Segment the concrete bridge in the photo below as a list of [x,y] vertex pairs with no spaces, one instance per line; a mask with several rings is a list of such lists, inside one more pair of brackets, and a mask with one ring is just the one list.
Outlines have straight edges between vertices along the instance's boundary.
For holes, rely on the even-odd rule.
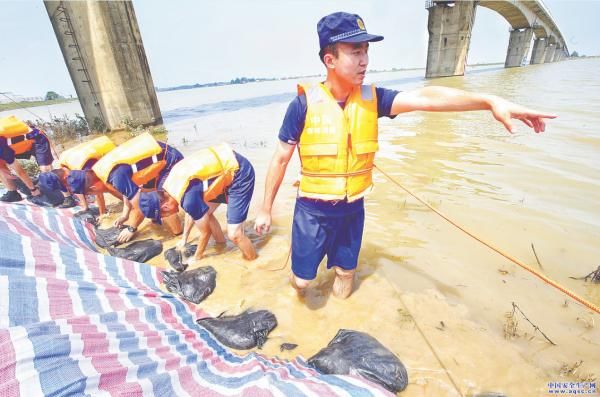
[[519,67],[526,64],[533,37],[533,47],[530,64],[538,64],[559,61],[569,56],[565,40],[546,6],[541,0],[493,0],[471,1],[448,1],[428,0],[425,5],[429,12],[428,26],[429,36],[426,77],[436,77],[464,75],[464,72],[477,6],[486,7],[499,13],[511,26],[508,46],[505,63],[505,67]]
[[[162,119],[140,32],[131,0],[99,1],[75,1],[43,0],[83,110],[90,127],[95,130],[111,130],[121,128],[125,118],[146,125],[162,123]],[[463,75],[477,6],[489,8],[503,16],[512,25],[506,58],[505,67],[517,67],[525,64],[533,36],[535,39],[530,63],[545,63],[560,60],[569,55],[565,41],[548,10],[541,0],[526,0],[452,1],[428,0],[425,5],[429,12],[428,28],[429,32],[429,42],[426,77]]]
[[125,118],[144,125],[159,124],[163,122],[135,13],[131,1],[65,1],[45,0],[44,3],[84,113],[90,127],[95,131],[120,129]]

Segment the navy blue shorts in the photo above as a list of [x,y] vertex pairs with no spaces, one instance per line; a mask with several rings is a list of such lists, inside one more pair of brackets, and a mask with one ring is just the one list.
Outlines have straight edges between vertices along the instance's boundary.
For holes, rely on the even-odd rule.
[[[227,223],[232,225],[244,222],[247,218],[250,204],[253,194],[255,179],[254,169],[249,161],[238,153],[234,152],[240,168],[235,172],[232,184],[227,188],[226,192],[211,200],[212,203],[221,203],[227,205]],[[182,198],[181,202],[181,206],[194,220],[198,220],[207,213],[209,209],[208,205],[204,202],[202,184],[198,179],[192,181]]]
[[227,211],[227,224],[239,224],[243,222],[247,219],[250,204],[253,194],[255,182],[255,173],[252,165],[246,158],[234,152],[240,168],[235,173],[232,183],[226,191]]
[[49,142],[47,137],[43,134],[38,134],[35,139],[32,150],[18,155],[16,155],[13,149],[6,145],[6,141],[3,137],[0,143],[0,159],[4,160],[8,164],[12,164],[17,159],[29,159],[34,155],[38,165],[43,166],[51,165],[53,160]]
[[352,270],[357,267],[364,226],[364,209],[340,216],[329,216],[317,215],[308,211],[296,201],[292,230],[292,271],[298,277],[309,281],[316,277],[318,268],[323,259],[327,254],[327,267],[337,266],[346,270]]

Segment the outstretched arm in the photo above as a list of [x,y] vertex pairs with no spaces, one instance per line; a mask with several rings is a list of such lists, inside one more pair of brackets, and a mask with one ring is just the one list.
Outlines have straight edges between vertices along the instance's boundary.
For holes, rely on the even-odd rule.
[[269,167],[265,183],[265,189],[262,207],[260,209],[255,222],[255,231],[260,234],[268,233],[271,225],[271,212],[273,203],[283,179],[288,164],[294,152],[295,146],[278,140],[278,145]]
[[390,109],[392,115],[413,111],[459,111],[490,110],[496,120],[502,123],[510,133],[516,131],[510,119],[516,119],[520,120],[529,127],[534,129],[536,133],[543,132],[545,128],[545,119],[552,119],[557,116],[536,111],[516,104],[494,95],[472,93],[456,89],[437,86],[430,86],[397,94]]

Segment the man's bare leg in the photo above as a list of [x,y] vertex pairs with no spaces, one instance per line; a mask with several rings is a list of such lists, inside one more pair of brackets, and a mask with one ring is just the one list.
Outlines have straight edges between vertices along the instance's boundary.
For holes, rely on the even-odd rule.
[[211,233],[213,238],[217,244],[225,244],[226,240],[224,234],[218,221],[214,215],[215,214],[211,213],[209,221]]
[[299,298],[303,298],[309,285],[310,281],[311,280],[306,280],[298,277],[292,272],[290,272],[290,276],[289,278],[291,286],[293,287],[297,294]]
[[354,278],[355,270],[346,270],[334,265],[334,269],[336,274],[332,289],[332,292],[334,296],[341,299],[345,299],[349,297],[353,290]]
[[256,251],[252,243],[249,238],[245,235],[244,230],[244,222],[238,224],[228,224],[227,227],[228,237],[235,245],[239,247],[242,252],[244,258],[248,260],[254,260],[257,256]]

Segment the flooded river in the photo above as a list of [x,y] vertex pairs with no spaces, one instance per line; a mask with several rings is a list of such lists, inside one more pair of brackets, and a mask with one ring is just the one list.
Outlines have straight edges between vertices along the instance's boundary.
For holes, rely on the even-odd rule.
[[[235,313],[245,308],[268,308],[277,315],[279,325],[262,352],[287,358],[299,354],[308,358],[326,344],[341,327],[367,331],[395,352],[408,368],[410,383],[403,396],[454,396],[496,391],[511,396],[547,395],[549,381],[586,381],[600,376],[600,318],[556,289],[469,237],[375,171],[376,189],[366,200],[367,216],[360,260],[358,289],[346,302],[329,296],[333,275],[322,269],[304,301],[298,301],[288,284],[288,256],[298,159],[289,168],[275,204],[273,231],[266,237],[255,236],[249,224],[247,230],[258,249],[259,258],[253,262],[242,261],[240,253],[230,245],[223,251],[210,246],[203,264],[212,264],[219,273],[216,292],[201,304],[210,314]],[[600,59],[586,59],[509,69],[494,66],[471,68],[464,77],[424,80],[422,70],[370,74],[367,81],[401,91],[433,84],[498,95],[560,117],[549,122],[545,133],[536,134],[521,124],[512,136],[486,112],[452,113],[413,113],[380,120],[381,149],[376,163],[382,170],[461,226],[594,304],[600,305],[600,286],[569,278],[584,276],[600,266]],[[225,140],[254,163],[257,182],[249,218],[253,219],[262,200],[265,174],[287,106],[294,95],[295,81],[287,80],[158,93],[170,144],[188,154],[201,147]],[[77,102],[30,109],[41,117],[81,112]],[[518,312],[511,322],[512,302],[556,345],[552,345]],[[298,343],[296,351],[279,353],[279,345],[284,342]],[[146,226],[140,237],[164,234],[154,226]],[[23,110],[6,113],[31,118]],[[225,209],[216,212],[224,225]],[[164,266],[161,257],[151,263]]]

